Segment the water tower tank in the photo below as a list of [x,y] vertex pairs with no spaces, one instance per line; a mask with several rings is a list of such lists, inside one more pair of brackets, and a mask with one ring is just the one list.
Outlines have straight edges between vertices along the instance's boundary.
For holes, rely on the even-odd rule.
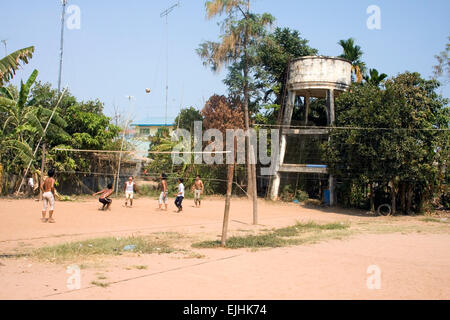
[[337,94],[347,89],[351,83],[351,78],[352,66],[351,62],[345,59],[337,57],[315,56],[307,56],[292,60],[290,67],[290,73],[288,83],[288,89],[294,92],[298,96],[305,96],[321,98],[326,97],[327,90],[332,90]]

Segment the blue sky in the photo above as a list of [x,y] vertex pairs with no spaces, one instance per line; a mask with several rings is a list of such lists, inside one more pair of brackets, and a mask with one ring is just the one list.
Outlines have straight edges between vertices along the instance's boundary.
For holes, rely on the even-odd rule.
[[[194,50],[205,40],[217,40],[219,33],[218,20],[207,21],[205,17],[204,0],[181,0],[181,6],[174,9],[169,17],[167,38],[165,20],[159,15],[177,0],[138,0],[118,1],[96,0],[69,0],[69,4],[77,5],[81,11],[81,29],[75,30],[65,29],[63,76],[62,86],[68,85],[70,90],[78,99],[85,100],[98,98],[105,103],[105,113],[112,116],[114,102],[123,114],[127,114],[130,109],[126,96],[131,95],[136,98],[131,113],[135,121],[147,121],[154,118],[165,119],[166,45],[168,38],[169,64],[169,118],[175,117],[181,107],[192,106],[201,110],[205,101],[214,93],[223,94],[227,91],[222,81],[225,73],[214,74],[204,66]],[[434,56],[443,50],[450,34],[450,1],[444,0],[332,0],[312,1],[290,0],[254,0],[251,5],[256,13],[269,12],[276,17],[275,26],[296,29],[323,55],[335,56],[341,54],[341,49],[337,44],[338,40],[354,37],[364,52],[363,59],[368,66],[392,76],[407,70],[420,72],[426,79],[432,75],[432,67],[436,61]],[[35,67],[39,70],[39,79],[57,86],[59,59],[59,42],[61,5],[59,0],[23,0],[19,1],[3,1],[0,5],[0,40],[7,39],[8,52],[31,45],[37,47],[32,61],[18,72],[13,82],[17,84],[21,78],[27,78]],[[381,30],[369,30],[365,24],[369,16],[366,12],[368,5],[378,5],[381,10]],[[450,97],[450,87],[448,83],[440,92],[446,97]],[[145,88],[151,88],[151,94],[145,94]],[[4,54],[3,44],[0,48],[0,57]]]

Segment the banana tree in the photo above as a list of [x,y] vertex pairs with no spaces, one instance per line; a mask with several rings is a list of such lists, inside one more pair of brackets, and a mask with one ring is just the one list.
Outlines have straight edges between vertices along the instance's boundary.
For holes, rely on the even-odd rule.
[[[34,83],[38,74],[38,70],[34,70],[26,82],[21,81],[20,90],[17,98],[5,87],[0,87],[0,112],[2,112],[5,120],[0,129],[0,158],[5,167],[6,172],[21,174],[25,164],[30,162],[34,157],[32,147],[38,139],[44,135],[45,126],[52,112],[50,110],[34,104],[34,100],[29,99],[30,90]],[[55,113],[47,130],[53,134],[66,134],[63,129],[66,125],[65,121],[57,114]]]
[[16,70],[20,67],[21,62],[25,64],[32,58],[34,51],[34,46],[20,49],[6,56],[0,60],[0,87],[2,87],[6,82],[10,81],[15,74]]

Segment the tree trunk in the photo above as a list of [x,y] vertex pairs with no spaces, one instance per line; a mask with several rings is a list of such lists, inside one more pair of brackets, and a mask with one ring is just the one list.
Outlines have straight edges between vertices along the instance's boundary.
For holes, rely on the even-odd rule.
[[[243,47],[244,51],[244,84],[243,88],[244,100],[244,106],[245,128],[247,132],[247,156],[248,186],[247,191],[248,195],[252,197],[253,201],[253,224],[257,224],[258,217],[257,208],[257,194],[256,171],[256,165],[250,163],[253,158],[253,149],[250,145],[249,126],[249,111],[248,107],[249,97],[249,93],[248,78],[249,68],[247,48],[249,31],[248,30],[248,25],[246,25],[244,39]],[[248,7],[247,14],[244,19],[248,19],[249,15],[249,9]],[[249,1],[248,6],[249,8]]]
[[[249,132],[249,118],[248,101],[249,97],[248,88],[248,71],[249,67],[248,64],[247,43],[247,39],[248,31],[247,27],[245,31],[244,42],[244,71],[243,69],[244,77],[243,93],[244,99],[243,103],[244,111],[244,115],[245,129],[248,134]],[[252,166],[250,162],[251,157],[250,148],[250,139],[249,135],[246,135],[247,165],[247,194],[250,198],[253,194],[253,187]]]
[[375,212],[374,197],[374,189],[373,182],[370,182],[369,186],[370,198],[370,210],[371,212]]
[[399,189],[400,195],[400,205],[401,209],[405,215],[406,213],[407,215],[406,200],[406,183],[401,183],[400,186],[400,191]]
[[[99,176],[100,175],[96,174],[94,176],[94,188],[95,190],[99,190],[100,188],[99,180]],[[95,168],[95,172],[99,172],[99,170],[101,167],[101,162],[100,158],[97,158],[97,168]]]
[[229,216],[231,197],[234,168],[234,164],[229,164],[227,170],[227,190],[225,203],[224,216],[222,233],[221,242],[221,246],[224,247],[226,245]]
[[409,215],[411,211],[412,201],[412,197],[414,193],[414,189],[412,184],[408,184],[407,192],[406,193],[407,201],[405,213],[408,215]]
[[393,216],[396,212],[396,195],[394,179],[392,179],[391,184],[391,208],[392,214]]

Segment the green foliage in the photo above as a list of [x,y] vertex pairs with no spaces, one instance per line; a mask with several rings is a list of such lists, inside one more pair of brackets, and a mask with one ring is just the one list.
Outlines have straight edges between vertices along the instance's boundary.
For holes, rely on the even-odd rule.
[[[0,156],[6,174],[20,175],[31,159],[31,172],[35,172],[40,165],[42,154],[40,148],[34,159],[33,152],[41,136],[46,144],[48,152],[47,157],[47,167],[55,167],[58,172],[65,171],[89,171],[94,172],[98,171],[98,162],[93,154],[85,154],[55,151],[54,147],[70,149],[83,149],[116,150],[120,148],[120,142],[118,138],[120,128],[111,124],[109,118],[102,114],[103,104],[98,100],[83,102],[78,102],[68,91],[63,97],[47,129],[45,138],[43,134],[45,127],[61,95],[47,83],[36,82],[37,74],[36,69],[26,83],[22,83],[19,91],[13,86],[4,87],[0,88],[0,119],[2,123],[0,130]],[[78,178],[72,174],[66,174],[58,179],[77,182]],[[3,188],[4,192],[9,188]]]
[[[271,101],[276,104],[281,105],[287,73],[288,62],[296,58],[307,56],[313,56],[318,54],[318,50],[310,47],[308,44],[309,41],[301,37],[299,31],[286,28],[281,28],[277,27],[274,31],[265,37],[257,48],[258,64],[259,69],[255,76],[259,81],[264,83],[267,88],[264,93],[264,101],[268,100],[269,96],[275,95],[275,99]],[[261,83],[259,86],[264,87]]]
[[283,188],[281,194],[280,192],[280,197],[282,201],[287,202],[292,202],[293,200],[297,200],[300,202],[302,202],[309,199],[309,197],[307,193],[300,189],[295,190],[297,191],[292,190],[295,189],[290,185],[285,185]]
[[384,81],[388,76],[385,74],[384,73],[380,74],[379,73],[376,69],[370,69],[369,71],[369,75],[365,75],[364,78],[365,81],[370,84],[376,86],[378,86],[384,82]]
[[[30,91],[38,75],[38,71],[34,70],[26,82],[21,81],[19,92],[12,87],[7,88],[3,87],[0,91],[0,110],[2,115],[3,121],[0,133],[0,158],[7,174],[20,174],[33,158],[33,151],[34,147],[44,133],[45,127],[53,111],[36,104],[34,100],[30,98]],[[47,131],[47,135],[58,134],[62,136],[68,136],[64,129],[68,124],[55,112]]]
[[15,74],[16,70],[18,70],[20,66],[20,62],[27,64],[32,57],[34,52],[34,46],[20,49],[8,55],[0,60],[0,87],[3,87],[3,85],[12,79]]
[[144,237],[136,237],[109,237],[92,239],[76,242],[67,243],[58,245],[40,248],[33,252],[33,256],[41,260],[60,263],[67,261],[72,261],[81,258],[100,255],[120,255],[126,252],[125,247],[128,246],[134,246],[131,252],[145,254],[160,253],[171,253],[174,249],[169,246],[165,241],[151,239]]
[[[149,151],[164,152],[171,152],[178,142],[172,140],[169,131],[166,127],[162,127],[157,130],[155,135],[149,137],[150,142],[149,147]],[[149,164],[147,168],[149,172],[153,172],[158,175],[169,170],[169,168],[173,168],[171,154],[148,153],[148,158],[152,160]]]
[[197,121],[202,121],[203,117],[200,111],[199,111],[192,106],[188,108],[183,108],[175,119],[174,124],[175,122],[174,129],[178,127],[182,129],[185,129],[193,133],[194,126],[194,122]]
[[421,211],[425,202],[430,200],[440,189],[445,180],[444,167],[448,157],[449,132],[432,130],[431,129],[449,129],[449,110],[446,106],[447,101],[435,92],[439,85],[435,80],[423,80],[419,74],[406,72],[386,81],[384,91],[371,83],[353,85],[350,91],[343,94],[336,100],[336,127],[355,127],[363,129],[336,129],[332,131],[329,142],[325,143],[324,150],[329,167],[333,174],[344,181],[341,191],[351,196],[361,195],[357,198],[340,197],[349,203],[362,205],[367,202],[367,185],[374,182],[378,187],[377,192],[382,192],[388,188],[397,193],[396,198],[405,213],[411,210]]

